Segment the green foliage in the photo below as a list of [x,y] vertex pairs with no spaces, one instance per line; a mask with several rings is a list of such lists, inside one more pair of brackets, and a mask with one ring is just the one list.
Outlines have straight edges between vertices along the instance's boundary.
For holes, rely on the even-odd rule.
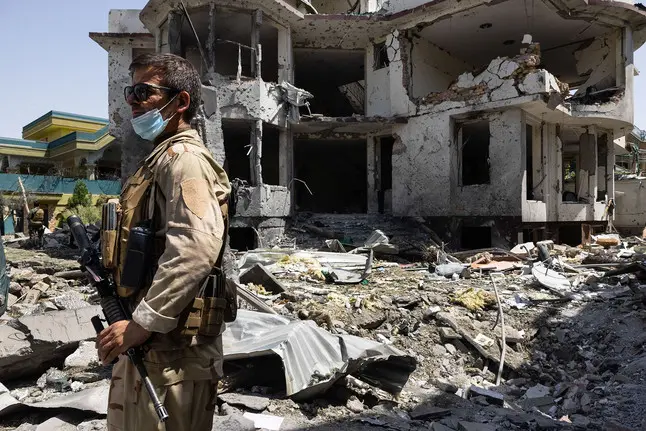
[[101,221],[102,213],[102,208],[95,206],[77,206],[73,208],[68,208],[58,214],[58,227],[63,227],[66,222],[67,218],[72,215],[76,215],[81,219],[84,224],[91,224],[96,223]]
[[68,203],[68,208],[75,208],[81,206],[87,207],[91,205],[92,197],[87,188],[84,182],[80,180],[76,182],[73,194]]
[[74,209],[75,214],[80,217],[84,224],[91,224],[96,223],[101,221],[102,211],[101,207],[91,206],[79,206]]
[[101,194],[97,199],[96,205],[100,207],[108,202],[109,198],[107,195],[103,194]]

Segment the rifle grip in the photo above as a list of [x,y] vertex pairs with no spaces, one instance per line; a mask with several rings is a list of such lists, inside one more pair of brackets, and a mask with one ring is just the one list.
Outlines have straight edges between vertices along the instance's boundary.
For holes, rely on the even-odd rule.
[[96,333],[98,334],[103,331],[104,327],[102,322],[99,316],[93,316],[91,319],[91,321]]
[[[93,316],[91,319],[92,324],[94,327],[96,333],[98,334],[103,331],[104,327],[102,321],[99,316]],[[117,363],[119,358],[115,358],[111,364],[113,365]]]

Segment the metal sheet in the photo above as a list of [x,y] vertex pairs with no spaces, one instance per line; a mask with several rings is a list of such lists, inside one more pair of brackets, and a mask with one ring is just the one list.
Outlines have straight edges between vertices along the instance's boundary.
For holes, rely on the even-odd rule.
[[277,355],[283,360],[287,396],[303,399],[322,393],[343,376],[350,374],[368,381],[374,385],[390,392],[399,392],[416,366],[416,360],[393,347],[374,341],[348,335],[334,335],[320,328],[312,321],[292,321],[279,315],[272,315],[239,309],[237,321],[229,325],[223,336],[225,360],[231,360],[256,356]]

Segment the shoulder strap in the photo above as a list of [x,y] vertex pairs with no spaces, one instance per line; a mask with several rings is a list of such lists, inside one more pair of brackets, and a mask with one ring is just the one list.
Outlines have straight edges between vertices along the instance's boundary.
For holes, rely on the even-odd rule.
[[229,199],[227,201],[221,204],[220,203],[220,207],[222,214],[224,225],[224,233],[223,240],[220,252],[218,258],[216,262],[215,267],[221,269],[222,265],[223,257],[225,248],[228,241],[228,237],[229,221],[228,213]]

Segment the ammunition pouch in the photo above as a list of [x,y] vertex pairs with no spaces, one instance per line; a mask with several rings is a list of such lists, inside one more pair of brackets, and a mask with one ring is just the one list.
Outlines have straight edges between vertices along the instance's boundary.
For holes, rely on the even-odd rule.
[[118,230],[120,215],[118,209],[118,203],[110,202],[103,205],[102,210],[101,246],[101,254],[103,267],[109,270],[115,269],[118,264],[117,246],[118,236]]
[[182,335],[189,336],[216,336],[220,335],[223,324],[235,321],[237,314],[237,292],[235,284],[231,280],[227,280],[223,271],[219,268],[213,268],[211,273],[204,282],[197,297],[194,300],[191,306],[182,331]]
[[146,287],[152,281],[153,269],[153,259],[155,235],[151,227],[151,221],[145,221],[130,230],[120,281],[120,287],[133,293],[137,293]]
[[219,336],[224,323],[230,323],[236,320],[238,307],[237,287],[233,280],[229,280],[221,268],[228,237],[228,201],[220,204],[223,217],[225,232],[219,256],[215,265],[201,287],[189,310],[181,334],[187,336]]

